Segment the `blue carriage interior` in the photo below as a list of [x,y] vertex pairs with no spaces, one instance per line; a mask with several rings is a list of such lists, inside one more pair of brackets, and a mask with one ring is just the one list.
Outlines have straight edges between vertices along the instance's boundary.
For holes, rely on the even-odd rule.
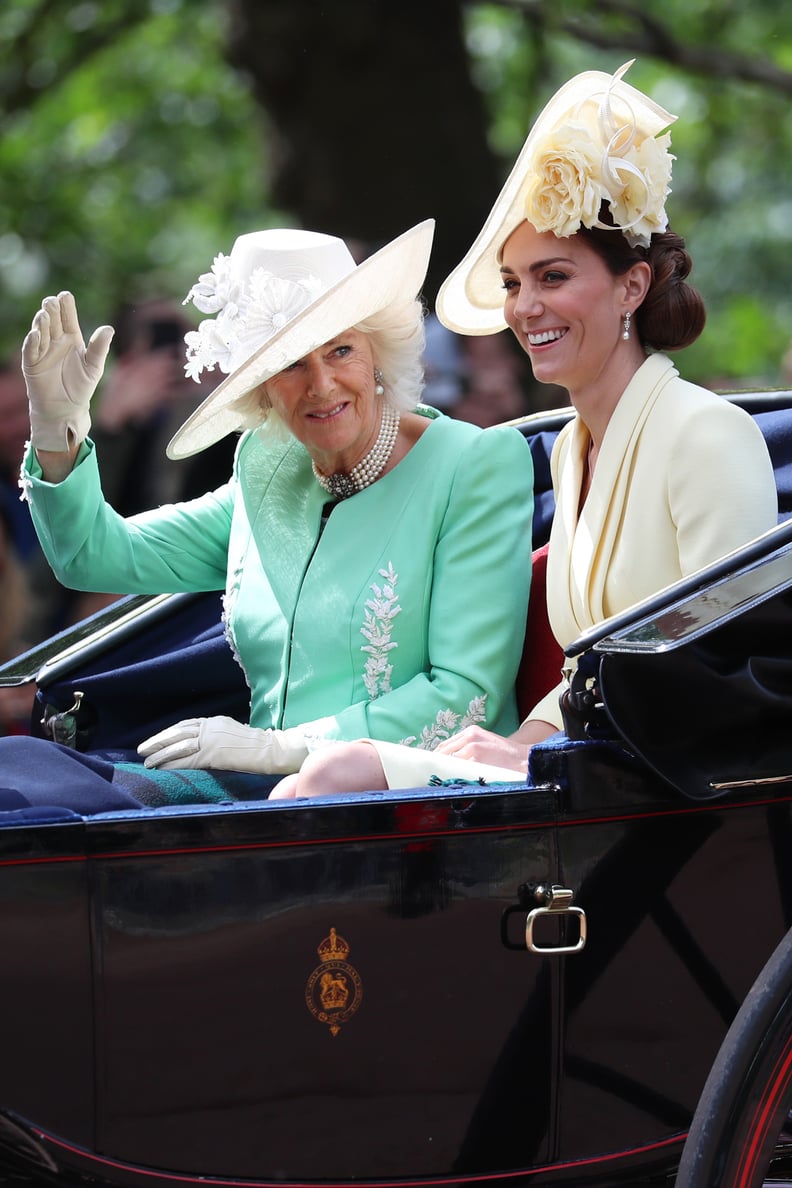
[[[101,612],[87,622],[99,637],[84,648],[60,656],[50,640],[49,651],[56,654],[39,669],[37,699],[32,716],[31,734],[46,736],[42,721],[62,713],[73,728],[72,745],[118,763],[135,763],[137,742],[183,717],[225,714],[246,721],[249,702],[245,679],[226,642],[221,621],[220,593],[169,596],[145,610],[142,623],[130,616],[130,625],[103,630],[109,612]],[[553,504],[549,457],[557,434],[572,410],[532,416],[516,424],[530,441],[535,477],[535,508],[533,528],[534,570],[524,652],[518,680],[518,700],[521,716],[558,680],[564,657],[550,633],[545,604],[544,571]],[[786,522],[792,514],[792,392],[758,392],[735,398],[752,413],[764,434],[773,461],[779,494],[779,521]],[[203,786],[203,772],[175,776],[171,789],[160,789],[152,806],[217,802],[217,794]],[[229,802],[265,799],[273,780],[246,773],[228,773],[224,782]],[[641,702],[616,694],[613,680],[613,704],[634,723]],[[47,811],[10,805],[0,818],[8,823]],[[24,657],[0,670],[0,682],[21,670]],[[82,695],[78,714],[69,716],[77,689]],[[128,604],[131,610],[145,599],[124,599],[113,615]],[[548,745],[547,754],[565,743],[563,737]],[[622,674],[628,663],[607,661]],[[646,713],[657,713],[656,702],[645,706]],[[643,755],[644,740],[634,748]],[[592,650],[595,665],[602,658]],[[113,809],[110,803],[97,811]],[[777,689],[780,677],[772,677]]]

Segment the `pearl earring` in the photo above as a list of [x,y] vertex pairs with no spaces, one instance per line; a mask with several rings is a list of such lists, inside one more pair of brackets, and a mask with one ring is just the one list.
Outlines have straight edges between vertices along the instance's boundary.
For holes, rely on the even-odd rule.
[[623,317],[623,332],[622,337],[625,341],[630,339],[630,333],[631,311],[627,310]]
[[385,391],[383,383],[383,373],[378,366],[374,371],[374,377],[376,382],[375,393],[378,397],[384,396]]

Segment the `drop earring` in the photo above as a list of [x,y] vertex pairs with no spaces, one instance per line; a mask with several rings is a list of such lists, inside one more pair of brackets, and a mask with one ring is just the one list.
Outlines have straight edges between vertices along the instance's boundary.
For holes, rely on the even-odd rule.
[[623,330],[622,337],[625,341],[630,339],[631,310],[627,310],[623,317]]
[[385,391],[383,381],[383,374],[379,367],[376,367],[374,371],[374,377],[376,382],[375,393],[378,397],[384,396]]

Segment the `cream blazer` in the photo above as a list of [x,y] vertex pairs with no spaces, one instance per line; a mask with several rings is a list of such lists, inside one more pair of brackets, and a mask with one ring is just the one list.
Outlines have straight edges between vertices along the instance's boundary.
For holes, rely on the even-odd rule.
[[[748,542],[777,524],[777,495],[772,465],[762,433],[748,413],[715,394],[681,379],[669,358],[659,354],[648,357],[624,391],[607,426],[589,493],[579,517],[578,509],[590,432],[577,416],[561,431],[553,449],[551,468],[556,504],[548,554],[547,595],[550,626],[562,649],[585,630]],[[540,702],[528,716],[563,726],[558,699],[563,682]]]

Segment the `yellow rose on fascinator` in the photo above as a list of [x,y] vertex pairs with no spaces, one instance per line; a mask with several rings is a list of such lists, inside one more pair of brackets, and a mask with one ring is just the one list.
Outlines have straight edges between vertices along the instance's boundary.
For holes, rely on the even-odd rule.
[[670,133],[654,136],[643,134],[629,100],[613,90],[631,63],[626,64],[612,76],[608,88],[583,100],[572,115],[537,139],[524,195],[524,216],[541,232],[552,231],[558,238],[572,235],[581,227],[607,227],[599,219],[601,202],[607,201],[615,224],[632,245],[648,246],[651,233],[666,230],[665,198],[670,191],[671,170]]
[[[618,159],[612,162],[613,171],[620,177],[621,186],[614,186],[607,196],[614,220],[634,247],[637,242],[647,247],[652,233],[665,231],[668,225],[664,201],[671,191],[670,186],[673,157],[669,150],[671,140],[670,132],[656,138],[646,138],[633,148],[631,155],[620,166]],[[633,164],[635,172],[625,167]]]
[[595,225],[604,193],[600,175],[602,152],[594,142],[586,125],[581,122],[564,124],[537,144],[532,176],[527,181],[525,197],[525,216],[540,232],[553,231],[557,236],[564,237],[574,234],[582,224],[589,227]]

